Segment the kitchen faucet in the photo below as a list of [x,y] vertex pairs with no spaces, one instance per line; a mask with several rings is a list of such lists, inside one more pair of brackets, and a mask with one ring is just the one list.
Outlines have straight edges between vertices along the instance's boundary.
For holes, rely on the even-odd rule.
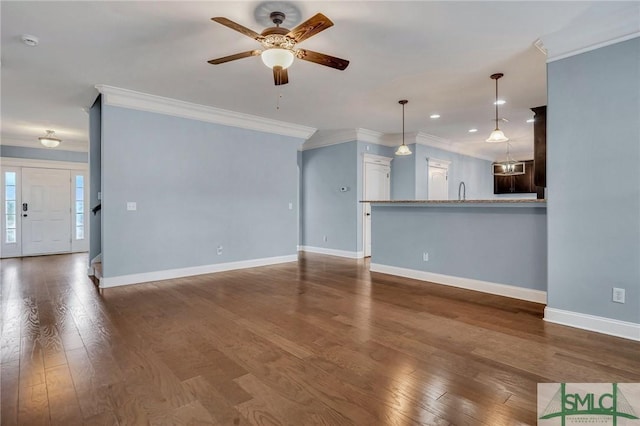
[[[458,192],[458,200],[461,201],[465,201],[466,199],[466,186],[464,182],[465,181],[461,181],[459,185]],[[462,191],[462,199],[461,196],[461,189]]]

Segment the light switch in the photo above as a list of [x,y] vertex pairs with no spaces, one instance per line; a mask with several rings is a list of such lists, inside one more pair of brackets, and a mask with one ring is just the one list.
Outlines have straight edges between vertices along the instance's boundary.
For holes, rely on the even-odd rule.
[[293,203],[289,203],[288,205],[288,209],[291,210],[293,210]]
[[137,209],[137,203],[135,202],[127,202],[127,210],[130,211],[136,211]]

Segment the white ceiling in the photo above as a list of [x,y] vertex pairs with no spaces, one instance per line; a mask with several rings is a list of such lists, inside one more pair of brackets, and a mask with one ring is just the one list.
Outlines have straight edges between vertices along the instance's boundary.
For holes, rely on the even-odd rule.
[[[259,32],[265,27],[255,19],[255,11],[265,10],[264,3],[252,1],[212,2],[107,1],[103,2],[7,1],[1,2],[1,111],[3,144],[25,139],[37,146],[37,138],[50,128],[71,145],[87,144],[88,117],[84,109],[97,97],[96,84],[103,84],[309,126],[325,131],[361,128],[392,134],[401,131],[401,108],[396,101],[406,98],[406,133],[424,132],[494,159],[503,155],[505,147],[483,142],[492,129],[494,84],[489,75],[502,71],[506,76],[500,80],[500,96],[508,102],[500,108],[500,115],[510,120],[500,126],[513,141],[512,150],[525,156],[532,150],[532,125],[525,122],[532,114],[529,108],[546,104],[546,58],[533,44],[538,38],[568,50],[581,48],[625,33],[602,31],[602,22],[616,26],[621,17],[640,16],[640,2],[540,2],[304,1],[292,2],[303,20],[320,11],[336,24],[299,46],[350,60],[348,69],[340,71],[303,61],[296,61],[289,70],[289,85],[275,87],[271,73],[256,56],[216,66],[206,63],[210,59],[260,47],[257,42],[209,19],[221,15]],[[33,34],[41,40],[37,47],[28,47],[19,40],[22,34]],[[438,121],[428,118],[433,112],[442,115]],[[475,135],[467,132],[472,126],[479,130]]]

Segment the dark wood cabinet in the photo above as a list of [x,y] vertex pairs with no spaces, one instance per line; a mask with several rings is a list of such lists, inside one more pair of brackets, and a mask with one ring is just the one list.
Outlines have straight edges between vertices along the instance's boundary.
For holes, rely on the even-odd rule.
[[546,188],[546,114],[547,106],[531,108],[534,113],[534,184],[539,187]]
[[537,193],[537,188],[534,184],[533,180],[534,174],[534,161],[532,160],[524,161],[525,165],[525,174],[510,176],[494,176],[494,194],[523,193]]

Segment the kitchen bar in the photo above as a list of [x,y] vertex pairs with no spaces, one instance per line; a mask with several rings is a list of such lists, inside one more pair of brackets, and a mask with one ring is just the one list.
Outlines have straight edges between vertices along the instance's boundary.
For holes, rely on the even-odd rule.
[[547,230],[546,201],[529,199],[495,200],[446,201],[426,200],[370,201],[372,208],[372,244],[371,271],[401,276],[542,303],[546,303],[547,279]]

